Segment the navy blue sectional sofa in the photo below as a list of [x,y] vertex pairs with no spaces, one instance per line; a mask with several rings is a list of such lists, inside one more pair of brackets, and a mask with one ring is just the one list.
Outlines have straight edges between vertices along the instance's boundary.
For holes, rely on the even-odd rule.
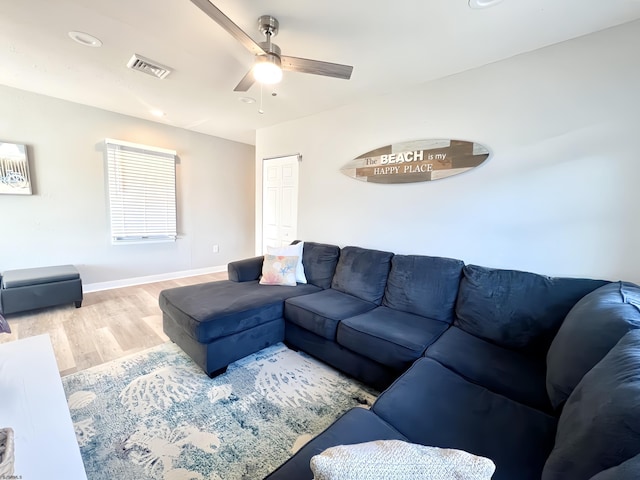
[[552,278],[531,273],[466,265],[460,260],[414,255],[395,255],[391,252],[304,242],[303,262],[308,284],[289,287],[259,285],[262,256],[229,264],[229,280],[167,290],[159,294],[165,332],[210,375],[217,374],[233,361],[281,340],[383,391],[371,409],[356,408],[347,412],[267,478],[271,480],[311,479],[310,458],[329,447],[385,439],[398,439],[425,445],[460,449],[490,458],[496,463],[495,480],[599,480],[640,478],[640,330],[640,288],[631,283],[571,278]]

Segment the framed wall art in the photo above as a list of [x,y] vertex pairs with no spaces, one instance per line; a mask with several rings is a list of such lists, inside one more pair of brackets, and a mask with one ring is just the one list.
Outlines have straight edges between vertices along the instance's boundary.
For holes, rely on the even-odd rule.
[[31,180],[29,172],[29,166],[26,145],[3,142],[0,141],[0,194],[7,194],[28,195],[32,194]]

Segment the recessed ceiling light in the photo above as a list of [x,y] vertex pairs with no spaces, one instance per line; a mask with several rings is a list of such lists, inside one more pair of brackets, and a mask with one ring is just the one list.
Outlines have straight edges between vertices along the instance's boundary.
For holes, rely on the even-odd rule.
[[161,110],[157,109],[153,109],[149,112],[154,116],[160,118],[165,116],[167,114]]
[[469,0],[469,7],[473,9],[482,9],[491,7],[501,2],[503,0]]
[[252,104],[256,102],[256,101],[254,98],[250,97],[240,97],[239,100],[240,101],[247,104]]
[[75,31],[71,31],[67,33],[71,39],[80,44],[85,46],[92,47],[102,47],[102,41],[95,37],[89,34],[82,32]]

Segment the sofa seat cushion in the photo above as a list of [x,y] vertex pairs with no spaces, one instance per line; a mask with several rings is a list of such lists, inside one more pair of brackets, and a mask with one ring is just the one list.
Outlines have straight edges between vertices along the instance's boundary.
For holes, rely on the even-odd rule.
[[192,337],[202,343],[209,343],[214,339],[240,332],[282,317],[284,300],[292,296],[307,294],[320,291],[317,286],[300,284],[294,287],[259,285],[258,281],[236,282],[225,280],[181,287],[165,290],[160,293],[159,300],[161,309],[168,314]]
[[304,446],[291,458],[264,480],[313,480],[313,474],[310,467],[310,461],[312,457],[321,453],[328,448],[339,445],[348,445],[377,440],[407,440],[405,436],[400,433],[390,425],[369,410],[362,408],[353,408],[339,418],[323,432]]
[[596,280],[567,278],[554,278],[522,271],[494,269],[468,264],[464,267],[456,307],[456,319],[454,324],[469,333],[507,348],[524,350],[541,355],[546,355],[549,346],[567,313],[583,296],[609,282]]
[[529,406],[548,412],[552,411],[545,387],[545,365],[543,359],[527,356],[515,351],[503,348],[467,333],[453,325],[434,343],[427,349],[425,356],[432,358],[463,377],[492,391]]
[[285,319],[328,340],[335,341],[337,328],[340,321],[346,318],[361,314],[375,308],[375,304],[360,299],[333,289],[328,289],[312,294],[293,298],[285,302],[284,313]]
[[547,390],[554,407],[558,408],[563,404],[584,375],[598,363],[629,330],[640,328],[640,287],[631,283],[615,282],[599,288],[585,296],[574,306],[566,317],[552,343],[547,355]]
[[348,318],[339,323],[337,334],[337,343],[366,357],[398,370],[404,370],[409,367],[411,363],[421,356],[426,348],[438,338],[448,327],[446,323],[381,306],[363,314]]
[[374,403],[372,411],[408,438],[410,442],[439,447],[459,449],[491,459],[497,466],[493,480],[539,480],[546,459],[553,445],[556,419],[540,411],[516,402],[469,381],[430,358],[423,357],[415,362],[409,370],[395,381]]
[[356,247],[346,247],[341,250],[340,256],[332,282],[331,288],[354,296],[377,305],[381,303],[390,269],[390,264],[393,253]]
[[560,415],[554,448],[546,463],[542,480],[587,479],[600,472],[630,459],[640,453],[640,330],[633,330],[626,334],[596,366],[585,375],[568,398]]
[[62,265],[60,266],[54,266],[31,268],[11,270],[5,271],[0,278],[2,288],[7,289],[44,284],[72,280],[80,279],[79,273],[74,265]]
[[382,305],[401,311],[449,323],[453,322],[455,305],[460,280],[464,263],[456,259],[415,255],[395,255],[391,261],[391,269],[388,278]]

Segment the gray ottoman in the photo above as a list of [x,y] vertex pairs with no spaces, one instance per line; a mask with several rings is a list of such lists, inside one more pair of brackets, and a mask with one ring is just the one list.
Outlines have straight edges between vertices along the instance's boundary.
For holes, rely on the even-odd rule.
[[69,303],[74,303],[77,309],[81,306],[83,296],[81,278],[76,268],[72,265],[57,266],[12,270],[7,271],[2,274],[0,286],[0,314],[8,314]]

